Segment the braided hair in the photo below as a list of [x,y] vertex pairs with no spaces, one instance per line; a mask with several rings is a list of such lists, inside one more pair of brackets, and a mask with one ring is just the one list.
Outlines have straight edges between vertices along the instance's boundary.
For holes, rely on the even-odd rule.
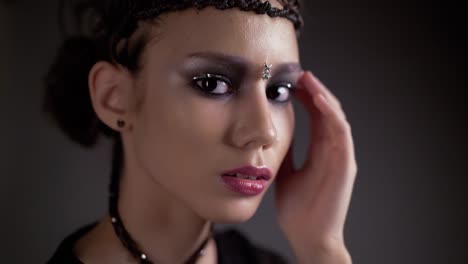
[[[85,147],[93,147],[101,135],[119,138],[116,132],[110,129],[99,120],[92,107],[88,89],[87,77],[93,65],[99,61],[107,61],[124,66],[131,72],[137,72],[139,57],[143,50],[145,42],[144,36],[131,46],[126,41],[123,48],[117,49],[119,41],[127,39],[136,31],[139,21],[153,19],[157,19],[161,14],[191,8],[201,9],[210,6],[220,9],[236,8],[261,14],[266,14],[273,17],[284,17],[292,21],[298,36],[303,26],[303,21],[299,13],[299,0],[276,0],[285,8],[279,9],[271,6],[270,2],[262,2],[256,0],[144,0],[61,0],[59,12],[61,30],[66,37],[60,49],[56,58],[45,77],[45,88],[44,109],[71,140]],[[67,10],[67,4],[71,5]]]
[[[139,37],[130,45],[128,41],[136,31],[140,21],[151,20],[155,23],[161,14],[192,8],[202,9],[211,6],[221,10],[234,8],[258,14],[265,14],[271,17],[282,17],[292,21],[298,37],[303,26],[303,21],[299,12],[300,5],[299,0],[276,0],[284,8],[280,9],[272,6],[268,1],[254,0],[101,0],[60,0],[59,17],[60,27],[65,39],[54,61],[45,77],[45,84],[44,111],[48,113],[65,134],[73,141],[84,147],[91,148],[96,144],[100,136],[104,135],[114,139],[114,145],[111,178],[109,186],[110,195],[109,200],[109,210],[114,222],[120,222],[121,220],[117,211],[119,188],[123,158],[123,149],[121,139],[118,133],[105,125],[97,116],[93,109],[88,89],[88,75],[93,65],[99,61],[106,61],[124,66],[132,73],[136,73],[139,69],[139,59],[146,43],[145,36]],[[123,228],[115,231],[122,240],[128,241],[127,247],[135,257],[141,256],[141,252],[126,230]]]

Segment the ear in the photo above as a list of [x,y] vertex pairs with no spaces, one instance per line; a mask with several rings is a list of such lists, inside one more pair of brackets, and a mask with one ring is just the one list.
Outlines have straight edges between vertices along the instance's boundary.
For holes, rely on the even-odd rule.
[[[129,119],[130,115],[130,106],[132,85],[131,76],[127,69],[118,65],[103,61],[100,61],[93,66],[89,73],[88,80],[89,90],[93,107],[99,119],[108,126],[117,131],[127,128],[131,128],[131,124]],[[117,123],[118,120],[123,120],[127,124],[125,128],[119,127]]]

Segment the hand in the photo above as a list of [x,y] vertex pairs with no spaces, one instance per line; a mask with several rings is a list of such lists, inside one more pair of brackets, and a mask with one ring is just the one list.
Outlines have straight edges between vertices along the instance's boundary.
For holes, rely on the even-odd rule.
[[[344,242],[343,231],[357,170],[353,143],[350,126],[337,98],[316,78],[310,72],[306,72],[300,78],[295,96],[304,106],[310,117],[309,121],[311,129],[310,141],[306,160],[302,168],[296,170],[293,165],[292,144],[278,172],[275,189],[275,202],[277,213],[277,222],[289,241],[298,258],[310,263],[346,263],[350,261]],[[343,262],[329,261],[309,261],[313,258],[312,254],[325,260],[328,255],[338,256],[347,255],[348,260]]]

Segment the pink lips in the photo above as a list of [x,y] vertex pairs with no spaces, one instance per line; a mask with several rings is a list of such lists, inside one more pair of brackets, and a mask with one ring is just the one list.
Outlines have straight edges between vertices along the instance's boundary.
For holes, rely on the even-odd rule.
[[[223,172],[222,179],[226,187],[232,191],[245,195],[257,195],[263,192],[272,176],[271,172],[268,168],[264,167],[260,168],[252,166],[247,166]],[[238,174],[252,177],[256,177],[256,179],[247,179],[235,176]]]

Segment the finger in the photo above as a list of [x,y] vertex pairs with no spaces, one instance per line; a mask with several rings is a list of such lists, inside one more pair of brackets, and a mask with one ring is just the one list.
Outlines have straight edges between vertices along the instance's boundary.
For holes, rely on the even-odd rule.
[[[350,127],[347,121],[332,103],[323,92],[317,92],[317,88],[315,91],[313,85],[308,85],[303,83],[299,83],[295,95],[307,110],[311,116],[311,120],[310,124],[311,130],[311,140],[308,149],[308,157],[318,157],[323,150],[323,148],[337,148],[342,149],[343,152],[347,152],[346,156],[351,157],[353,148],[352,145],[352,139],[350,133]],[[303,167],[306,170],[310,169],[315,163],[314,159],[307,159]]]
[[326,98],[332,102],[332,103],[341,108],[341,103],[338,99],[331,91],[328,87],[324,85],[322,81],[311,72],[309,72],[312,79],[316,84],[319,89],[326,94]]
[[306,89],[310,91],[314,96],[318,94],[323,94],[325,98],[329,101],[332,107],[335,108],[336,112],[344,119],[346,119],[346,117],[341,104],[340,102],[334,94],[316,77],[309,71],[306,71],[302,77],[299,81],[299,83],[303,85]]
[[311,116],[312,121],[310,123],[312,135],[314,141],[329,137],[339,131],[344,130],[347,122],[336,108],[332,106],[331,102],[327,99],[323,93],[319,92],[314,94],[311,87],[303,85],[295,92],[296,96],[307,110]]
[[326,118],[322,112],[322,110],[318,108],[314,99],[314,94],[310,91],[302,84],[298,84],[298,87],[294,93],[294,95],[298,100],[304,108],[308,114],[310,118],[309,125],[311,136],[311,142],[315,142],[320,141],[323,137],[325,132],[323,128],[324,118]]
[[[341,117],[339,115],[329,102],[322,94],[319,94],[313,98],[314,103],[319,111],[322,113],[322,122],[314,124],[315,128],[312,134],[312,138],[313,138],[309,144],[308,153],[308,157],[318,157],[326,149],[338,150],[342,160],[347,160],[354,159],[354,149],[351,135],[351,131],[349,123]],[[317,161],[311,159],[307,159],[304,165],[305,170],[311,169]]]
[[309,89],[306,85],[299,81],[298,86],[293,95],[298,99],[301,104],[309,114],[313,117],[315,117],[321,114],[320,111],[315,104],[313,99],[315,95],[312,90]]
[[327,171],[326,175],[321,183],[321,191],[319,196],[322,201],[321,204],[324,204],[329,213],[328,219],[334,219],[336,226],[340,226],[339,223],[344,223],[349,206],[357,174],[357,167],[354,160],[348,156],[353,153],[352,148],[347,148],[344,150],[337,150],[329,156],[329,164],[339,164],[341,165],[329,167],[331,170]]
[[327,128],[332,139],[332,144],[335,146],[343,146],[348,155],[347,157],[354,159],[354,146],[352,136],[351,127],[348,121],[341,118],[334,108],[332,108],[328,100],[323,97],[322,95],[318,95],[314,100],[319,108],[328,118],[326,118],[327,122],[326,123]]
[[303,75],[303,79],[299,81],[301,81],[305,83],[305,85],[311,85],[314,87],[313,90],[314,93],[320,93],[320,92],[324,93],[326,98],[333,104],[341,108],[341,104],[337,98],[311,71],[305,71]]

